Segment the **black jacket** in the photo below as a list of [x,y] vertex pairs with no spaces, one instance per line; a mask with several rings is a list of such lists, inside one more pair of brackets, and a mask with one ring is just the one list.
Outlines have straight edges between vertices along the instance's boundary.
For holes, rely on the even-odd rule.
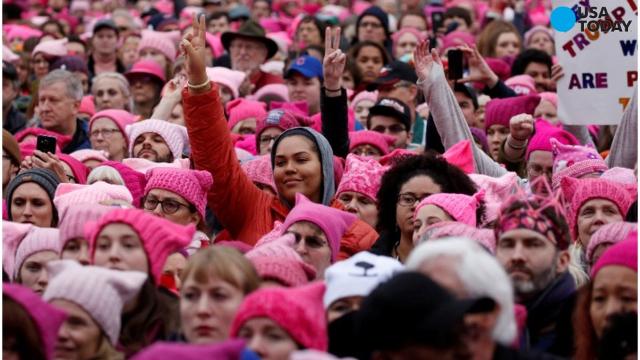
[[328,141],[332,148],[334,155],[345,159],[349,152],[348,121],[348,110],[346,89],[342,88],[341,95],[336,97],[328,97],[325,93],[325,88],[321,87],[321,107],[322,133]]

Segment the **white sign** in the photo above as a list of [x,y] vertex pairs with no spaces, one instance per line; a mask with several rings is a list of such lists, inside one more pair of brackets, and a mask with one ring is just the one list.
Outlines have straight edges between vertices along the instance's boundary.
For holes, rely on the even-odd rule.
[[564,76],[557,83],[558,102],[558,116],[565,124],[578,125],[600,124],[605,125],[618,124],[638,79],[637,56],[638,47],[637,30],[637,16],[638,8],[635,0],[554,0],[552,17],[563,7],[570,8],[576,16],[574,25],[566,32],[558,31],[558,24],[568,26],[565,16],[561,22],[552,22],[552,26],[556,29],[555,34],[556,56],[564,71]]

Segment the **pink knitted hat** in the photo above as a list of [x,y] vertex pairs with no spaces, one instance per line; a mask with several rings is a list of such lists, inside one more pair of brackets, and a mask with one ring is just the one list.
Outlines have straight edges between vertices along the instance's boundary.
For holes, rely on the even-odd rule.
[[631,239],[620,242],[612,246],[605,251],[593,268],[591,272],[591,279],[595,279],[599,271],[606,266],[621,266],[626,267],[636,272],[637,272],[638,254],[638,242],[636,237],[635,239]]
[[296,240],[292,234],[287,234],[282,236],[290,238],[281,240],[277,239],[261,246],[257,246],[245,254],[245,255],[252,263],[263,280],[275,280],[289,287],[295,287],[303,285],[315,279],[316,275],[315,269],[304,262],[300,256],[288,243],[292,243]]
[[632,190],[637,186],[638,180],[635,175],[634,170],[626,168],[620,167],[613,167],[602,174],[600,178],[603,179],[613,181],[621,184],[627,188]]
[[273,127],[279,128],[283,131],[295,127],[302,127],[309,126],[313,123],[308,117],[300,115],[288,110],[280,109],[270,110],[266,115],[258,118],[256,130],[256,141],[258,141],[261,134],[265,129]]
[[440,193],[431,195],[422,200],[416,207],[414,214],[414,218],[416,217],[422,207],[426,205],[433,205],[442,209],[456,221],[475,227],[477,224],[477,220],[476,211],[485,193],[482,190],[472,196],[462,194],[448,193]]
[[138,45],[138,53],[139,55],[141,50],[147,48],[151,48],[156,50],[163,54],[168,60],[171,63],[175,62],[177,54],[176,45],[163,33],[150,30],[142,30],[142,37]]
[[278,97],[283,101],[289,102],[289,98],[288,89],[286,85],[282,84],[268,84],[270,85],[263,86],[252,95],[247,97],[248,99],[252,100],[261,101],[265,97],[269,95],[272,96],[274,95]]
[[174,124],[167,121],[155,119],[150,119],[132,124],[126,127],[126,131],[129,139],[129,151],[132,157],[136,157],[133,153],[133,149],[135,141],[141,134],[148,133],[155,133],[160,135],[165,141],[175,159],[180,159],[189,142],[187,131],[185,127],[180,125]]
[[378,92],[377,90],[372,92],[366,91],[362,91],[357,94],[351,101],[349,106],[351,109],[355,109],[360,101],[367,100],[371,101],[374,105],[377,101],[378,96]]
[[504,199],[507,199],[518,185],[519,178],[517,174],[513,172],[509,172],[498,178],[488,176],[479,174],[469,174],[470,177],[478,187],[478,189],[484,191],[485,213],[485,223],[489,223],[497,219],[500,213],[500,208]]
[[579,141],[575,137],[575,136],[559,127],[555,126],[543,119],[537,119],[535,123],[535,134],[530,138],[525,155],[525,160],[528,161],[530,156],[533,151],[545,151],[552,152],[553,149],[551,144],[550,139],[554,138],[559,142],[566,145],[579,145]]
[[102,202],[121,201],[131,204],[133,199],[128,189],[124,186],[111,184],[101,181],[89,185],[66,183],[61,183],[56,190],[53,201],[59,213],[63,213],[71,206],[81,204],[101,204]]
[[324,282],[315,282],[304,286],[293,288],[262,288],[246,297],[237,312],[231,327],[231,337],[237,337],[240,329],[247,321],[254,318],[265,317],[274,321],[281,327],[299,344],[304,348],[327,351],[328,347],[327,326],[323,303],[323,296],[325,288]]
[[131,83],[132,78],[138,75],[150,75],[154,77],[163,84],[166,80],[164,71],[162,68],[156,61],[149,59],[144,59],[136,62],[125,74],[125,76],[130,83]]
[[297,222],[303,221],[307,221],[314,224],[320,228],[327,237],[331,251],[332,262],[334,262],[338,256],[341,239],[347,230],[358,218],[354,215],[346,212],[322,205],[314,203],[300,193],[296,193],[296,204],[286,217],[283,227],[283,234],[288,230],[290,226]]
[[511,117],[524,113],[532,115],[540,101],[540,96],[530,95],[528,96],[520,96],[501,99],[493,99],[487,103],[485,113],[485,131],[488,131],[489,128],[494,125],[501,125],[508,128]]
[[234,360],[248,358],[246,350],[246,343],[242,340],[225,340],[224,342],[202,345],[187,344],[183,343],[158,341],[136,353],[132,359],[139,360],[173,359],[190,360],[210,359],[225,360]]
[[595,251],[600,245],[607,244],[612,245],[625,240],[630,235],[634,233],[637,238],[637,231],[638,227],[636,223],[622,222],[615,222],[604,225],[594,232],[591,237],[585,253],[586,257],[589,262],[593,262],[593,256]]
[[554,36],[552,30],[545,26],[539,25],[533,27],[524,34],[524,45],[527,49],[530,45],[530,42],[533,35],[537,33],[541,32],[547,35],[551,41],[551,42],[555,42],[554,40]]
[[256,159],[245,162],[241,164],[242,169],[243,169],[252,182],[266,186],[268,186],[275,193],[277,193],[273,176],[270,157],[269,155],[264,155],[256,158]]
[[302,116],[308,116],[309,114],[308,107],[308,103],[305,101],[290,101],[288,102],[272,101],[270,105],[271,110],[280,109],[284,110],[288,110],[295,114]]
[[570,177],[564,177],[559,183],[565,198],[569,201],[568,221],[573,239],[577,239],[577,222],[578,214],[582,206],[591,199],[602,199],[611,201],[616,205],[624,218],[633,202],[636,200],[638,190],[630,191],[621,184],[607,180],[595,178],[578,179]]
[[85,149],[81,149],[73,152],[70,156],[79,161],[83,163],[90,160],[96,160],[102,162],[108,161],[108,153],[102,150]]
[[[131,192],[134,207],[139,208],[141,207],[141,199],[144,194],[144,189],[146,184],[145,175],[120,162],[108,161],[100,165],[105,166],[109,166],[115,169],[120,175],[124,181],[124,185]],[[143,158],[138,160],[144,160]]]
[[251,118],[255,118],[257,120],[263,117],[267,114],[265,103],[256,101],[249,100],[242,98],[229,101],[226,106],[226,111],[228,115],[228,127],[231,131],[235,125],[242,121]]
[[17,142],[20,143],[28,136],[32,136],[36,137],[40,135],[55,137],[57,141],[56,141],[60,148],[63,148],[71,142],[72,138],[71,136],[67,136],[40,128],[34,128],[27,128],[15,134],[14,136]]
[[395,138],[391,136],[373,131],[367,130],[363,130],[361,131],[349,132],[349,138],[350,142],[349,147],[349,151],[353,151],[356,147],[367,144],[375,147],[380,150],[382,156],[389,154],[389,147],[395,143]]
[[169,255],[184,248],[190,244],[195,232],[194,225],[184,226],[176,224],[138,209],[117,209],[107,213],[97,222],[90,222],[85,225],[85,237],[90,240],[92,261],[95,254],[95,245],[97,238],[104,227],[113,223],[120,223],[128,225],[137,233],[143,246],[150,265],[150,272],[154,279],[156,284],[159,284],[162,273],[162,270]]
[[50,275],[49,283],[43,295],[44,300],[50,302],[57,299],[67,300],[83,308],[96,322],[108,337],[112,345],[117,345],[121,326],[121,315],[124,304],[136,296],[147,278],[147,275],[141,272],[112,270],[105,268],[93,266],[82,266],[78,262],[70,260],[62,260],[49,263],[47,267]]
[[505,60],[497,58],[485,58],[485,60],[490,69],[498,76],[500,80],[504,81],[511,76],[511,66]]
[[586,175],[595,173],[600,175],[609,169],[605,162],[595,148],[587,146],[575,145],[565,145],[555,139],[550,139],[554,160],[553,169],[552,186],[555,190],[559,184],[561,179],[565,177],[580,178]]
[[12,284],[3,284],[2,290],[4,296],[8,296],[22,307],[24,311],[28,313],[37,329],[39,334],[39,337],[43,346],[46,360],[50,360],[54,358],[54,349],[57,341],[59,329],[67,317],[67,314],[48,304],[39,296],[29,289],[23,286]]
[[535,80],[529,75],[524,74],[522,75],[518,75],[511,77],[505,81],[505,84],[513,90],[516,94],[521,95],[536,95],[537,93],[535,86]]
[[[391,38],[395,46],[397,43],[402,36],[408,33],[413,35],[418,41],[418,43],[422,42],[426,37],[425,33],[422,32],[415,28],[411,27],[406,27],[398,30],[392,34]],[[446,35],[445,38],[446,40]]]
[[4,271],[11,277],[13,277],[15,262],[15,256],[18,245],[31,230],[34,226],[30,224],[25,224],[3,220],[2,224],[3,246],[3,259],[2,263]]
[[426,241],[441,239],[449,237],[465,237],[476,241],[492,253],[495,253],[496,247],[495,232],[491,229],[479,229],[470,225],[454,221],[443,221],[431,225],[427,227],[423,236]]
[[46,251],[52,251],[59,255],[61,251],[61,248],[59,240],[59,230],[54,228],[42,228],[33,226],[19,244],[16,250],[15,257],[15,265],[13,277],[14,281],[16,279],[25,260],[35,253]]
[[172,163],[159,163],[149,160],[141,158],[125,158],[121,163],[136,171],[143,174],[154,168],[163,167],[186,169],[191,169],[190,159],[186,158],[175,159]]
[[21,39],[22,41],[26,40],[31,37],[39,37],[43,35],[41,31],[24,25],[14,24],[4,24],[3,29],[6,33],[6,37],[9,42],[13,42],[14,39]]
[[202,222],[205,218],[205,211],[207,200],[207,194],[213,183],[212,175],[207,171],[183,169],[165,168],[155,168],[146,173],[146,186],[144,192],[145,196],[153,189],[161,189],[169,191],[181,196],[189,203],[194,205],[201,217]]
[[377,161],[369,157],[363,157],[353,154],[349,154],[346,159],[346,164],[345,169],[335,195],[338,196],[342,193],[348,191],[356,192],[364,195],[368,197],[372,200],[377,203],[376,195],[380,187],[382,177],[388,168],[383,166]]
[[455,47],[461,46],[463,45],[467,45],[471,47],[475,45],[475,37],[471,33],[464,31],[453,31],[443,37],[442,41],[442,45],[441,52],[444,53],[449,49]]
[[88,174],[88,170],[86,166],[81,162],[73,157],[67,154],[57,154],[59,159],[70,167],[75,178],[78,184],[85,184],[87,179]]
[[475,173],[475,165],[473,157],[473,153],[472,149],[472,145],[470,140],[461,140],[453,146],[448,149],[442,156],[449,164],[454,165],[467,174]]
[[95,113],[95,105],[93,97],[94,96],[88,95],[84,96],[83,96],[77,113],[86,114],[92,117]]
[[135,121],[135,116],[128,111],[115,109],[108,110],[104,110],[97,113],[92,116],[89,122],[89,132],[91,132],[92,127],[96,119],[107,118],[113,121],[120,131],[125,139],[128,147],[129,143],[129,139],[125,130],[127,126],[133,124]]
[[65,38],[57,40],[49,40],[44,42],[40,42],[32,51],[32,57],[39,53],[42,53],[48,56],[57,57],[67,56],[68,52],[66,45],[68,40]]
[[207,67],[206,70],[207,76],[210,80],[219,84],[227,87],[231,91],[233,95],[233,99],[237,99],[239,96],[239,87],[246,77],[245,73],[239,71],[235,71],[224,67]]
[[64,249],[64,247],[68,241],[77,238],[84,238],[84,225],[86,222],[99,220],[103,215],[112,210],[116,209],[115,207],[96,204],[79,204],[67,207],[61,215],[61,219],[59,223],[59,235],[61,248]]
[[540,96],[541,100],[543,100],[547,101],[551,103],[557,108],[558,105],[557,104],[558,98],[557,93],[553,92],[542,92],[537,95]]

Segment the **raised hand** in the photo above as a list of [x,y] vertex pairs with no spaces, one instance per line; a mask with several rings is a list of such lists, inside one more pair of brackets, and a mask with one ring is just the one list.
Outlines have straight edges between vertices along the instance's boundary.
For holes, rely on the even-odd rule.
[[206,52],[205,25],[205,17],[202,13],[200,16],[194,14],[191,33],[188,33],[182,41],[181,40],[180,48],[185,57],[185,66],[189,83],[191,85],[199,85],[205,83],[208,79],[206,74],[205,57]]
[[512,117],[510,120],[510,134],[512,138],[518,141],[523,142],[527,141],[533,133],[534,127],[533,121],[533,117],[529,114],[524,114],[524,113]]
[[326,89],[338,91],[341,87],[341,80],[346,64],[346,55],[339,49],[341,31],[340,27],[333,28],[327,27],[325,33],[325,55],[323,61],[323,67],[324,85]]
[[429,53],[429,47],[430,41],[427,39],[421,42],[414,51],[414,62],[416,74],[421,82],[428,79],[433,67],[433,63],[435,62],[441,65],[443,64],[439,56],[438,52],[435,48]]
[[491,88],[491,87],[495,86],[499,79],[495,73],[490,68],[475,46],[472,48],[465,44],[457,48],[462,51],[467,61],[469,69],[469,75],[457,81],[459,83],[476,82],[480,82]]

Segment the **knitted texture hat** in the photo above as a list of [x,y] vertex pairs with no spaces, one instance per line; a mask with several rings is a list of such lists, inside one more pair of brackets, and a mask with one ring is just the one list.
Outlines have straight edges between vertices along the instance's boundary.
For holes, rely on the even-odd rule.
[[[105,166],[109,166],[115,169],[120,175],[124,181],[124,184],[130,192],[133,198],[133,203],[134,207],[139,208],[141,207],[141,200],[144,194],[144,190],[146,183],[145,174],[137,171],[121,162],[107,161],[100,165]],[[146,160],[144,159],[136,159],[139,160]]]
[[367,130],[363,130],[361,131],[349,132],[349,151],[352,151],[359,146],[364,145],[370,145],[376,148],[380,151],[382,156],[389,154],[389,147],[395,143],[395,138],[389,135],[384,134],[373,131]]
[[154,49],[163,54],[168,60],[171,63],[175,62],[177,54],[176,45],[163,33],[150,30],[142,30],[142,37],[138,45],[138,53],[139,55],[142,49],[149,48]]
[[264,155],[258,157],[255,159],[242,163],[241,166],[251,181],[256,184],[260,184],[268,187],[274,192],[272,193],[277,193],[271,167],[271,161],[269,155]]
[[383,166],[377,161],[372,158],[349,154],[346,160],[345,170],[335,195],[338,196],[342,193],[348,191],[356,192],[366,196],[377,203],[376,195],[380,187],[382,176],[388,168]]
[[613,167],[602,174],[600,178],[603,179],[608,180],[619,183],[629,190],[633,191],[637,186],[638,181],[634,172],[634,170],[626,168],[618,167]]
[[94,114],[91,118],[89,122],[89,132],[91,132],[93,125],[97,119],[103,118],[107,118],[113,121],[122,134],[128,147],[129,143],[129,138],[126,132],[125,128],[135,122],[135,116],[129,112],[124,110],[114,109],[109,110],[103,110]]
[[[368,92],[370,91],[361,91],[351,100],[350,104],[350,108],[355,109],[360,101],[367,100],[374,104],[377,102],[378,95],[378,91]],[[415,31],[414,29],[410,28],[411,30]]]
[[[282,109],[276,109],[270,111],[264,116],[258,119],[256,130],[256,141],[259,141],[260,136],[263,131],[268,128],[275,127],[284,131],[291,128],[309,126],[313,123],[309,118],[295,113],[291,111]],[[259,149],[259,142],[258,147]]]
[[360,252],[346,260],[335,263],[326,269],[324,278],[326,286],[326,291],[323,298],[324,308],[326,309],[337,300],[348,297],[357,296],[365,297],[379,284],[391,278],[394,274],[403,270],[404,266],[398,261],[390,257],[375,255],[369,252]]
[[349,227],[358,219],[355,215],[326,206],[314,203],[300,193],[296,193],[296,204],[286,217],[283,227],[283,233],[288,230],[290,226],[297,222],[306,221],[314,224],[320,228],[327,238],[331,249],[331,258],[333,263],[338,256],[341,239]]
[[480,229],[461,222],[451,221],[441,221],[427,227],[425,231],[419,240],[422,241],[428,241],[452,237],[465,237],[477,242],[494,255],[496,248],[496,241],[494,231],[491,229]]
[[289,287],[297,287],[308,283],[316,278],[316,272],[314,268],[304,262],[300,256],[289,244],[295,242],[295,237],[291,234],[286,234],[280,238],[263,245],[254,248],[245,254],[245,255],[252,263],[263,280],[275,280]]
[[551,41],[552,42],[554,42],[554,36],[552,30],[551,31],[548,27],[541,25],[537,25],[528,30],[524,35],[524,44],[527,49],[531,44],[530,43],[534,34],[539,33],[543,33],[547,35]]
[[52,251],[59,255],[61,251],[61,248],[59,240],[59,230],[54,228],[42,228],[33,226],[19,244],[16,250],[15,257],[15,265],[13,277],[14,281],[16,279],[25,260],[35,253],[46,251]]
[[472,144],[470,140],[461,140],[453,146],[448,149],[442,156],[449,164],[454,165],[464,172],[466,174],[470,174],[475,172],[475,164],[473,159],[473,155]]
[[166,342],[158,341],[136,353],[132,359],[137,360],[174,359],[189,360],[211,359],[224,360],[252,360],[257,359],[256,355],[247,349],[245,341],[241,340],[227,340],[220,343],[201,345],[203,344],[189,344],[173,342]]
[[46,360],[50,360],[54,358],[54,348],[57,341],[59,329],[66,319],[67,315],[63,312],[43,301],[41,297],[26,287],[18,285],[5,283],[2,288],[3,296],[7,296],[19,304],[26,313],[28,313],[37,329],[44,351]]
[[[448,49],[464,45],[472,46],[476,43],[475,38],[472,34],[466,31],[453,31],[445,35],[442,39],[442,44],[441,53],[445,53]],[[424,38],[424,34],[423,37],[417,39],[421,40]]]
[[67,154],[57,154],[58,158],[63,162],[68,165],[72,172],[75,179],[76,183],[81,184],[85,184],[87,179],[88,174],[88,170],[86,166],[82,162]]
[[564,177],[559,184],[565,197],[569,202],[568,220],[573,239],[577,239],[577,220],[579,212],[583,205],[587,202],[594,199],[601,199],[608,200],[614,203],[624,218],[633,202],[636,201],[637,191],[629,191],[621,184],[607,180],[591,178],[581,179],[577,179],[570,177]]
[[11,180],[7,186],[6,190],[7,208],[8,214],[11,221],[11,215],[12,199],[14,191],[21,185],[25,183],[31,182],[35,183],[45,190],[51,200],[54,200],[54,194],[58,185],[60,182],[56,174],[50,170],[42,168],[31,168],[33,169],[26,170],[19,173]]
[[549,102],[557,108],[558,97],[556,92],[542,92],[537,95],[540,96],[541,100],[547,101]]
[[476,174],[470,174],[469,176],[478,187],[480,189],[484,191],[485,213],[485,222],[488,223],[498,218],[502,202],[511,195],[512,192],[518,185],[519,178],[517,174],[513,172],[509,172],[500,177],[491,177],[486,175]]
[[49,273],[49,283],[42,298],[49,302],[58,299],[70,301],[84,309],[106,334],[112,345],[117,344],[121,327],[121,315],[124,304],[136,296],[147,278],[147,275],[141,272],[112,270],[105,268],[93,266],[82,266],[78,262],[70,260],[59,260],[61,261],[50,262],[47,266]]
[[115,207],[95,204],[78,204],[65,208],[64,212],[61,212],[59,227],[59,239],[62,250],[69,240],[79,238],[85,238],[84,229],[84,223],[92,221],[98,221],[103,215],[112,210],[116,209]]
[[66,45],[68,41],[66,38],[56,40],[50,40],[38,43],[31,53],[32,57],[39,53],[42,53],[48,56],[54,57],[58,57],[67,56],[68,52]]
[[184,150],[187,146],[189,141],[186,128],[183,126],[174,124],[167,121],[154,119],[150,119],[135,123],[126,127],[126,131],[129,139],[129,151],[132,157],[136,157],[133,151],[135,140],[141,135],[145,133],[154,133],[158,134],[162,137],[169,148],[174,158],[179,160],[182,156]]
[[226,111],[228,115],[228,128],[231,130],[241,121],[251,118],[255,118],[257,120],[263,117],[267,114],[266,108],[266,104],[262,102],[254,101],[241,98],[230,101],[226,106]]
[[480,202],[484,195],[484,191],[480,191],[472,196],[462,194],[450,193],[440,193],[431,195],[422,200],[416,207],[414,213],[414,218],[416,217],[422,207],[428,205],[435,205],[443,210],[456,221],[475,227],[477,225],[476,216],[476,211]]
[[86,185],[67,183],[61,184],[56,191],[53,202],[60,213],[65,212],[69,207],[80,204],[84,204],[97,205],[105,202],[122,201],[131,204],[133,199],[129,191],[125,186],[117,185],[113,185],[102,181],[98,181],[90,185]]
[[637,232],[638,226],[634,223],[624,222],[615,222],[604,225],[594,232],[589,241],[585,254],[588,261],[592,263],[594,253],[598,246],[605,244],[609,244],[610,245],[618,243],[625,240],[629,235],[635,232],[637,237]]
[[528,161],[530,156],[533,151],[545,151],[552,152],[553,148],[550,139],[555,138],[560,143],[567,145],[579,145],[579,141],[575,137],[575,136],[559,127],[553,125],[547,121],[542,119],[537,119],[535,123],[535,134],[530,138],[525,155],[525,160]]
[[29,233],[34,226],[30,224],[26,224],[3,220],[2,224],[3,246],[3,257],[2,266],[6,273],[11,277],[13,277],[15,262],[15,256],[17,248],[26,235]]
[[169,221],[137,209],[118,209],[109,212],[102,217],[96,222],[85,224],[85,237],[90,240],[92,261],[96,251],[95,247],[96,241],[102,230],[106,226],[113,223],[121,223],[130,226],[138,235],[146,253],[150,267],[150,272],[154,279],[156,284],[159,284],[162,273],[167,257],[174,252],[184,248],[190,244],[196,229],[193,225],[185,226],[175,224]]
[[81,149],[73,152],[70,156],[79,161],[83,163],[90,160],[96,160],[102,162],[108,161],[108,153],[102,150],[85,149]]
[[239,88],[246,76],[246,74],[240,71],[233,70],[223,67],[207,67],[206,71],[208,79],[221,85],[225,86],[231,91],[233,95],[233,99],[237,99],[239,96]]
[[540,96],[530,95],[528,96],[520,96],[501,99],[493,99],[487,103],[485,113],[485,131],[488,131],[489,128],[494,125],[501,125],[507,128],[509,128],[510,119],[514,116],[524,113],[532,115],[540,101]]
[[632,238],[615,244],[605,251],[593,268],[591,272],[591,279],[595,280],[598,273],[602,268],[609,266],[621,266],[626,267],[636,272],[637,272],[638,254],[638,243],[637,238]]
[[206,171],[197,170],[166,168],[155,168],[146,173],[146,178],[145,197],[153,189],[161,189],[169,191],[181,196],[190,204],[194,205],[201,217],[202,222],[205,218],[205,211],[207,200],[207,194],[213,183],[212,175]]
[[240,329],[246,322],[254,318],[265,317],[271,319],[284,329],[293,340],[304,348],[324,351],[328,350],[327,325],[322,300],[325,289],[324,282],[315,282],[304,286],[293,288],[262,288],[252,293],[244,299],[237,312],[231,327],[231,337],[237,337]]
[[555,139],[550,139],[554,160],[553,169],[552,186],[555,190],[560,183],[560,180],[565,177],[580,178],[586,175],[595,173],[599,175],[609,169],[605,162],[595,148],[587,146],[575,145],[565,145]]
[[532,95],[536,95],[537,93],[535,86],[535,80],[529,75],[523,74],[525,75],[517,75],[510,78],[505,81],[505,85],[509,87],[517,94],[523,96]]

